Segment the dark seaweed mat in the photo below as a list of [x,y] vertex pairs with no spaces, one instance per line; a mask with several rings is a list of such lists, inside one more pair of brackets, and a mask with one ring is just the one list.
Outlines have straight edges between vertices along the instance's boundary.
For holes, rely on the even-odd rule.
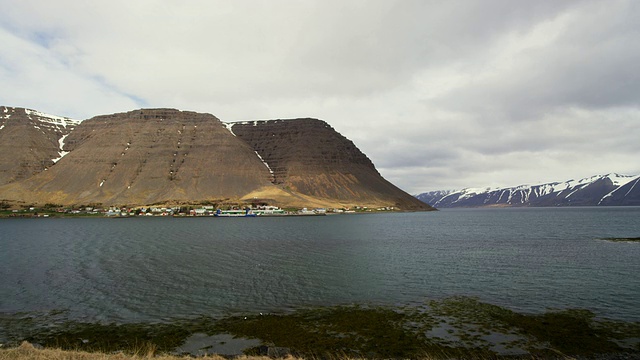
[[640,237],[611,237],[607,238],[602,238],[602,240],[614,242],[640,242]]
[[[122,351],[131,353],[170,352],[182,344],[192,334],[198,332],[213,334],[228,333],[240,337],[260,339],[267,346],[288,348],[293,354],[305,357],[324,358],[347,357],[372,358],[414,358],[425,357],[448,358],[493,358],[501,356],[491,349],[492,344],[482,338],[492,333],[510,335],[503,345],[507,348],[516,348],[531,356],[553,357],[564,356],[581,356],[592,357],[601,354],[626,354],[632,356],[640,355],[640,323],[597,319],[592,312],[585,310],[572,310],[550,311],[540,314],[523,314],[467,297],[455,297],[442,300],[430,301],[421,306],[392,307],[355,305],[302,309],[286,314],[247,314],[216,319],[205,317],[167,323],[105,324],[66,322],[55,326],[37,327],[38,319],[30,318],[19,320],[0,317],[0,327],[14,343],[24,340],[62,349],[109,352]],[[429,336],[429,332],[444,325],[451,329],[446,338]],[[247,354],[257,354],[260,349],[248,349]]]

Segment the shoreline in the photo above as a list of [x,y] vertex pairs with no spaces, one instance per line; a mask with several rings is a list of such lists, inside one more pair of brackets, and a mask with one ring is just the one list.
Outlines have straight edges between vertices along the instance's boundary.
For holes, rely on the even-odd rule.
[[[533,314],[519,313],[469,297],[452,297],[441,300],[431,300],[422,305],[393,306],[348,305],[297,309],[289,313],[267,314],[239,314],[214,319],[203,316],[164,323],[142,323],[108,324],[75,322],[66,319],[56,326],[50,319],[42,319],[42,326],[33,323],[35,318],[23,315],[14,319],[6,314],[0,318],[0,328],[8,337],[3,348],[17,348],[24,340],[44,349],[133,354],[146,353],[195,356],[221,354],[227,359],[245,355],[306,358],[429,358],[478,358],[482,359],[553,358],[610,359],[614,358],[631,359],[640,358],[640,323],[598,318],[589,310],[569,309]],[[20,318],[28,322],[21,325]]]
[[278,214],[263,214],[248,216],[227,216],[205,215],[183,215],[179,214],[169,215],[117,215],[95,214],[54,214],[50,213],[44,214],[0,214],[0,219],[53,219],[76,218],[102,218],[119,219],[142,218],[236,218],[255,217],[262,218],[267,217],[271,218],[292,217],[306,217],[329,216],[346,216],[353,215],[376,214],[405,213],[426,212],[428,211],[398,210],[391,211],[373,211],[343,212],[344,213],[333,212],[308,214],[302,213]]
[[[43,360],[132,360],[145,359],[168,360],[178,360],[193,359],[193,356],[185,355],[176,355],[158,354],[152,349],[141,348],[138,352],[127,354],[120,352],[113,353],[93,352],[78,350],[68,350],[45,348],[41,348],[25,341],[17,347],[7,349],[0,347],[0,360],[30,360],[34,359]],[[278,354],[225,356],[214,354],[206,354],[195,358],[206,360],[265,360],[280,359],[293,360],[316,359],[312,358],[297,357],[290,354],[284,355]],[[582,360],[624,360],[639,359],[640,355],[630,354],[600,354],[592,357],[578,357]],[[560,354],[550,357],[513,356],[501,357],[486,357],[480,356],[471,358],[478,359],[507,359],[511,360],[528,359],[553,359],[576,360],[575,357]],[[451,359],[451,358],[426,354],[415,358],[422,360]],[[340,360],[355,359],[342,354],[338,354],[330,358],[334,360]],[[362,356],[356,359],[367,359]]]

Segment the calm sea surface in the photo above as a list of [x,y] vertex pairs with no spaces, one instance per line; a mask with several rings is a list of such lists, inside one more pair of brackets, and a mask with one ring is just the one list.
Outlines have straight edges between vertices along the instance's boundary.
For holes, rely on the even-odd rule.
[[248,218],[11,219],[0,220],[0,315],[5,317],[21,313],[63,312],[68,319],[85,321],[152,322],[206,315],[214,317],[236,313],[272,312],[307,306],[361,303],[404,305],[456,295],[475,296],[484,301],[521,311],[540,312],[547,309],[586,308],[601,316],[640,322],[640,243],[618,243],[600,240],[609,237],[640,237],[640,207],[611,208],[561,208],[456,210],[422,213],[400,213],[314,217]]

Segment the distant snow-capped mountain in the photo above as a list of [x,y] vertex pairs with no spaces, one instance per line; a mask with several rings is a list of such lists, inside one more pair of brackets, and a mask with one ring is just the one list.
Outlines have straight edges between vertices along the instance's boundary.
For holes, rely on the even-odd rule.
[[460,190],[442,190],[423,193],[414,197],[437,208],[465,207],[506,206],[597,206],[640,205],[640,175],[623,175],[612,173],[605,175],[596,175],[588,178],[536,185],[526,185],[504,188],[467,188]]

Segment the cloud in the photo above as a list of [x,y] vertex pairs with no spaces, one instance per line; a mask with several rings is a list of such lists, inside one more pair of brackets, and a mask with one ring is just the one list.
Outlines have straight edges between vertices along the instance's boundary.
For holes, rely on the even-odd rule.
[[212,113],[225,121],[253,119],[308,117],[322,118],[351,140],[369,156],[385,177],[409,192],[476,186],[505,186],[540,180],[549,181],[604,172],[640,173],[634,154],[638,152],[639,78],[640,47],[638,43],[640,4],[631,0],[518,2],[499,0],[478,2],[456,1],[259,1],[126,1],[122,0],[85,2],[24,0],[17,3],[0,0],[4,12],[0,35],[5,50],[0,54],[0,98],[7,105],[32,107],[39,110],[79,118],[143,107],[170,107]]
[[595,109],[606,107],[638,105],[638,98],[632,94],[640,89],[640,77],[634,66],[640,59],[640,47],[633,45],[638,33],[636,17],[640,11],[637,5],[628,2],[606,3],[597,2],[575,7],[539,23],[524,32],[508,32],[502,35],[484,53],[479,53],[464,64],[468,72],[465,77],[469,81],[441,99],[448,106],[493,113],[497,116],[506,116],[513,120],[534,119],[555,107],[572,106]]
[[38,45],[17,37],[0,28],[0,43],[12,51],[3,51],[0,55],[0,81],[3,85],[0,89],[0,97],[6,105],[26,107],[61,115],[83,119],[84,111],[77,111],[89,105],[97,111],[111,112],[115,110],[130,108],[137,105],[130,97],[114,88],[95,79],[71,72],[66,64],[55,57],[51,57],[49,52]]

